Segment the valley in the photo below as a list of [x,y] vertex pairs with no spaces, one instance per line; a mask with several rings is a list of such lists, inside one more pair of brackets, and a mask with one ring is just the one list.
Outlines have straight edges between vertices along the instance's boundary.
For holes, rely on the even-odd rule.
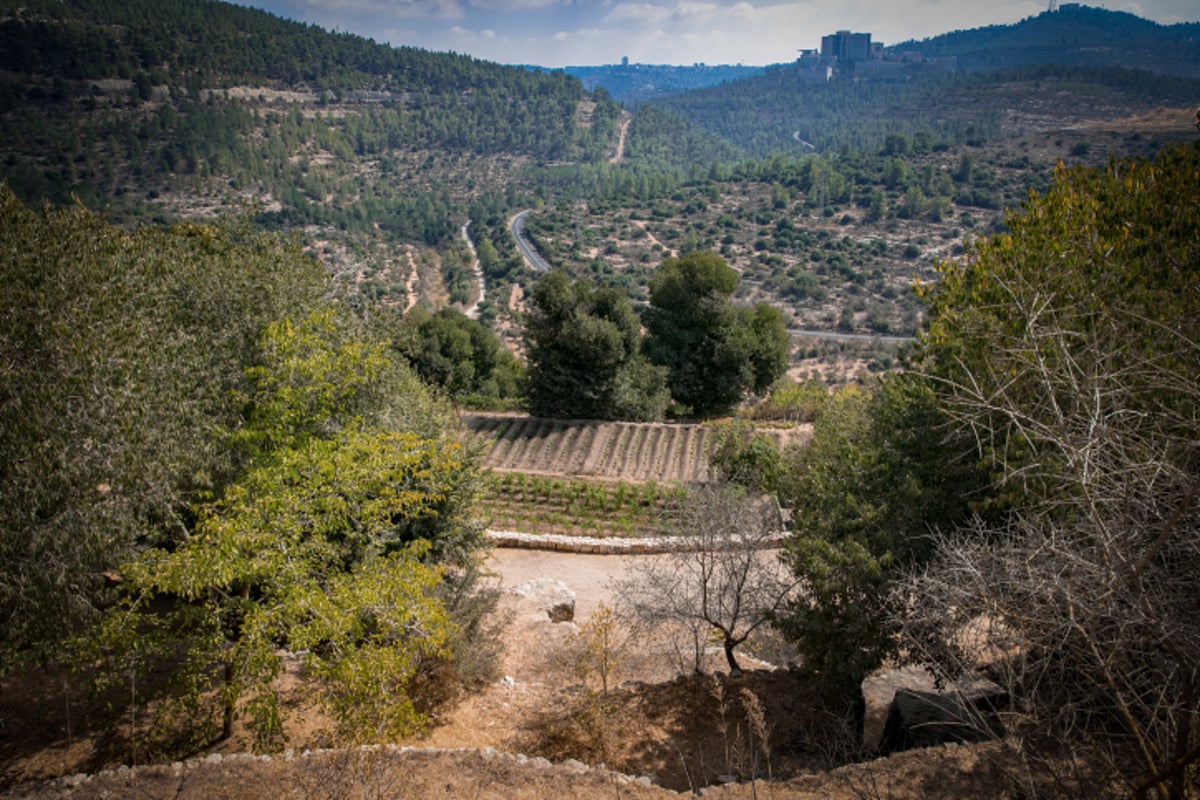
[[[0,707],[0,791],[5,797],[646,798],[697,796],[751,800],[1200,796],[1196,514],[1200,105],[1196,22],[1168,25],[1070,3],[1018,22],[903,44],[911,57],[875,71],[840,63],[821,78],[809,64],[541,69],[386,44],[214,0],[0,0]],[[941,713],[936,744],[891,701],[914,691]]]

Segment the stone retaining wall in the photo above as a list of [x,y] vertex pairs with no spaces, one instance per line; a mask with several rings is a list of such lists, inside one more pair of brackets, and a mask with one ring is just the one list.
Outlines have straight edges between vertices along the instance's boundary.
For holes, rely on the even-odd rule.
[[[702,540],[696,537],[602,538],[487,530],[486,535],[494,545],[500,547],[557,551],[584,554],[625,555],[658,554],[699,549]],[[781,531],[773,536],[755,544],[762,549],[773,549],[781,547],[787,536],[786,532]]]
[[[216,753],[170,764],[148,765],[135,767],[123,766],[90,774],[77,774],[17,788],[0,796],[7,798],[44,798],[48,791],[62,797],[69,797],[77,792],[90,796],[89,790],[100,789],[100,796],[114,796],[110,788],[114,784],[132,786],[141,779],[162,778],[165,774],[181,780],[207,769],[217,769],[259,762],[292,762],[351,750],[320,749],[297,751],[289,749],[277,755],[231,754]],[[611,780],[618,785],[636,784],[648,787],[656,785],[650,776],[634,776],[609,770],[603,766],[593,767],[574,759],[556,763],[544,758],[500,751],[491,748],[445,748],[390,745],[363,745],[358,750],[365,753],[373,752],[400,757],[407,755],[474,755],[485,761],[495,761],[542,771],[556,771],[573,775],[595,774]],[[656,787],[658,791],[670,794],[679,794],[663,787]]]

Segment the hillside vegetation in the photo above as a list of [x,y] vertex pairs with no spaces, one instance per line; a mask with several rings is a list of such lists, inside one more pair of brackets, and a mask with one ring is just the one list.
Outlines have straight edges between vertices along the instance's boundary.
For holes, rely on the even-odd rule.
[[[947,740],[992,743],[931,752],[909,796],[951,786],[1008,798],[1063,795],[1191,800],[1200,795],[1198,577],[1200,160],[1194,79],[1099,67],[1031,66],[1005,72],[795,86],[791,67],[630,111],[573,78],[376,45],[217,2],[0,2],[4,66],[0,82],[0,538],[1,786],[60,771],[180,759],[224,747],[274,753],[291,746],[411,741],[467,712],[468,742],[561,760],[626,765],[686,792],[743,779],[727,796],[823,791],[801,775],[925,743],[924,731],[879,738],[868,723],[864,678],[904,665],[951,715]],[[487,524],[613,539],[655,529],[688,545],[630,567],[612,602],[570,628],[506,602],[483,578]],[[435,791],[480,793],[518,757],[483,750]],[[342,794],[380,789],[368,755],[339,772],[307,764]],[[565,762],[594,792],[658,794],[639,782]],[[515,248],[513,220],[525,210],[526,233],[554,270],[538,274]],[[889,795],[893,771],[866,769],[843,795]],[[455,403],[521,407],[552,417],[461,415]],[[791,668],[746,671],[752,653]],[[961,705],[986,674],[988,701]],[[181,768],[151,772],[177,793]],[[619,678],[622,660],[659,666]],[[686,416],[698,424],[622,423]]]
[[909,41],[892,44],[892,50],[916,52],[929,56],[955,56],[960,69],[982,71],[1034,64],[1132,68],[1171,75],[1200,77],[1200,42],[1197,38],[1198,26],[1196,22],[1162,25],[1129,13],[1075,3],[1063,3],[1058,10],[1029,17],[1013,25],[994,25],[976,29],[950,32],[920,41]]

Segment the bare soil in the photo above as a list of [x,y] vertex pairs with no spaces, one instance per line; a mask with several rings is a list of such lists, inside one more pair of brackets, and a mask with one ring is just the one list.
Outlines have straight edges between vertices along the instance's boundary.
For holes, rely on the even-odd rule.
[[[579,627],[603,605],[613,602],[611,582],[629,564],[624,558],[496,550],[488,563],[505,587],[536,577],[557,577],[576,593],[576,622],[553,623],[532,601],[509,593],[502,604],[508,618],[500,679],[467,695],[438,718],[427,736],[378,748],[325,750],[327,722],[305,699],[303,680],[290,672],[289,751],[267,759],[239,754],[249,749],[245,732],[190,761],[128,769],[128,744],[118,729],[104,733],[68,716],[61,677],[48,672],[5,681],[0,699],[5,724],[0,731],[0,786],[6,796],[44,798],[350,798],[657,798],[703,790],[708,797],[792,799],[1011,797],[1004,775],[1009,756],[1001,745],[939,748],[831,770],[854,750],[856,734],[821,713],[800,671],[759,663],[740,676],[722,675],[715,656],[706,675],[684,674],[663,641],[631,636],[614,644],[620,663],[600,713],[595,712],[596,687],[576,672]],[[746,703],[759,703],[765,715],[766,748],[752,730]]]

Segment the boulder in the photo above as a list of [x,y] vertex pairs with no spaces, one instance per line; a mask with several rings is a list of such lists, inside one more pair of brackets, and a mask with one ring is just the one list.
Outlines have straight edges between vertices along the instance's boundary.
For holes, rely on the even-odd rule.
[[950,743],[979,742],[1004,736],[1004,729],[995,712],[1003,703],[1004,692],[997,686],[994,692],[975,681],[973,687],[960,691],[933,692],[898,688],[890,705],[880,745],[883,754]]
[[525,581],[507,589],[509,593],[525,597],[534,603],[536,607],[545,612],[552,622],[571,622],[574,618],[576,595],[562,581],[548,578],[539,578]]

